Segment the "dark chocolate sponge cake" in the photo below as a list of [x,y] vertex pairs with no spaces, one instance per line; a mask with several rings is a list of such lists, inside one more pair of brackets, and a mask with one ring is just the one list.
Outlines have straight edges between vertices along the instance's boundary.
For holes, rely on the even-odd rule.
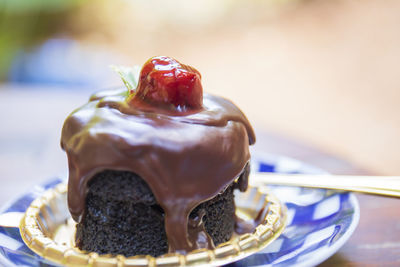
[[249,146],[255,142],[254,132],[244,114],[229,100],[207,94],[203,95],[199,72],[193,68],[166,57],[155,57],[146,62],[141,71],[137,88],[109,90],[95,94],[87,104],[76,110],[66,119],[62,130],[61,146],[67,152],[69,168],[68,204],[72,217],[77,223],[76,243],[79,248],[100,253],[122,254],[126,256],[141,254],[159,255],[168,252],[186,253],[197,248],[210,248],[229,239],[234,231],[235,221],[233,193],[234,189],[246,190],[250,159]]
[[[157,256],[168,252],[167,240],[164,227],[164,211],[158,204],[151,190],[141,178],[131,172],[121,171],[103,171],[95,176],[89,184],[89,190],[86,200],[87,205],[83,222],[77,225],[76,242],[80,249],[101,253],[122,254],[126,256],[139,255],[148,255]],[[235,221],[233,220],[235,209],[233,195],[234,185],[231,185],[223,192],[212,199],[201,204],[193,210],[189,216],[189,224],[198,224],[200,216],[204,224],[205,231],[209,234],[215,245],[228,241],[233,233]]]

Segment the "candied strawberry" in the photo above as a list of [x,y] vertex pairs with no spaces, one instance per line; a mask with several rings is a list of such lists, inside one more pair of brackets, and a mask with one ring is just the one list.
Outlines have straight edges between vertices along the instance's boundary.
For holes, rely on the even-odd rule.
[[163,56],[157,56],[149,59],[144,65],[141,71],[137,88],[132,92],[131,103],[140,102],[177,111],[181,111],[196,110],[201,108],[203,100],[201,80],[201,75],[197,70],[187,65],[182,64],[175,59]]

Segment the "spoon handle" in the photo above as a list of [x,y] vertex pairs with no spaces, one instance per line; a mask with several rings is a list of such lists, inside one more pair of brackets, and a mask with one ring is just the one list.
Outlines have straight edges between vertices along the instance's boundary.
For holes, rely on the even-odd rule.
[[362,176],[340,175],[317,175],[311,174],[307,175],[303,174],[287,174],[265,173],[255,172],[250,177],[250,183],[253,185],[274,185],[295,186],[302,187],[321,188],[339,190],[358,192],[362,193],[388,196],[393,197],[400,197],[400,176]]

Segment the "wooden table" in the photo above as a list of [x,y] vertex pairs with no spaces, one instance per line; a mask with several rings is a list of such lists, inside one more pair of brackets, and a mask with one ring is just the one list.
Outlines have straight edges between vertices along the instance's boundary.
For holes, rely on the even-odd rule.
[[[4,205],[9,199],[29,190],[32,186],[53,176],[65,172],[67,166],[65,156],[59,146],[59,139],[62,123],[66,116],[77,106],[84,103],[90,91],[84,91],[80,88],[60,89],[50,88],[46,89],[30,87],[26,88],[18,88],[8,85],[2,85],[0,89],[0,98],[3,102],[0,106],[0,205]],[[375,196],[357,195],[361,210],[361,216],[359,225],[350,240],[333,256],[320,266],[400,266],[400,212],[400,200]],[[269,132],[258,132],[256,149],[295,158],[336,174],[370,174],[365,170],[320,150]]]

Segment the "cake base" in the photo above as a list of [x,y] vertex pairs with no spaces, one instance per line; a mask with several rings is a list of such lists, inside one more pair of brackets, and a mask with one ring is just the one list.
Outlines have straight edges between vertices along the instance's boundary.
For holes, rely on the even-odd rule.
[[[158,204],[148,185],[136,174],[125,171],[106,170],[96,175],[90,182],[88,186],[89,190],[86,199],[86,207],[82,221],[76,228],[76,244],[80,249],[101,254],[121,254],[127,257],[135,255],[147,255],[158,256],[168,252],[168,246],[164,226],[164,211]],[[234,231],[235,222],[234,185],[230,185],[227,189],[212,199],[201,204],[193,210],[189,217],[194,219],[200,212],[205,214],[203,218],[205,229],[212,239],[215,245],[228,241],[231,237]]]
[[[178,267],[189,266],[221,266],[238,261],[248,256],[261,251],[278,237],[285,228],[286,216],[286,208],[265,186],[251,187],[244,193],[235,194],[236,216],[244,220],[249,221],[261,219],[254,232],[249,234],[235,235],[227,242],[222,243],[212,250],[196,250],[185,255],[179,254],[168,254],[157,257],[146,255],[126,258],[120,256],[100,255],[86,251],[79,250],[75,245],[76,224],[71,217],[67,205],[67,184],[58,184],[37,197],[26,210],[22,219],[17,222],[22,239],[27,247],[37,254],[46,264],[50,261],[56,264],[73,267],[92,266],[126,267],[131,266],[155,267],[162,266]],[[266,216],[258,217],[261,211],[265,212]]]

